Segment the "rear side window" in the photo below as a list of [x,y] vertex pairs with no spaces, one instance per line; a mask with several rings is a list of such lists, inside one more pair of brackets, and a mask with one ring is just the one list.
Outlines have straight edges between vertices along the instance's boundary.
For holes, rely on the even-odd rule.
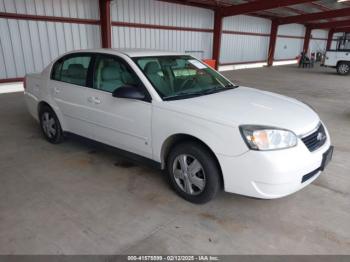
[[86,86],[88,69],[91,61],[91,55],[77,55],[73,56],[70,56],[66,58],[61,59],[54,65],[51,77],[51,79],[81,86]]

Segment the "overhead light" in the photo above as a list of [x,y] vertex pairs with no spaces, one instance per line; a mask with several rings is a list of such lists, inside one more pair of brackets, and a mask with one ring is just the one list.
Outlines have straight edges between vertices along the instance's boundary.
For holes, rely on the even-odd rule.
[[346,2],[350,1],[350,0],[337,0],[337,2]]

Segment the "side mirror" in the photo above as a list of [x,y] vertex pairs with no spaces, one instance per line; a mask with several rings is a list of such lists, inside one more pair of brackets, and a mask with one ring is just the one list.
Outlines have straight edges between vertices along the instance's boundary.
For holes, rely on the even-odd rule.
[[144,100],[146,99],[146,95],[143,91],[143,90],[138,87],[129,85],[124,85],[126,86],[122,86],[113,91],[112,96],[118,98],[123,98],[139,100]]

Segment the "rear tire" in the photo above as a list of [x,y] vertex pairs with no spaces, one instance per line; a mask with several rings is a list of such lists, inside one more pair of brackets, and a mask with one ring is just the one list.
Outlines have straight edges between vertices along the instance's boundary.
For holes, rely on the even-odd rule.
[[63,134],[61,126],[59,121],[55,113],[49,106],[45,105],[40,109],[39,116],[40,124],[42,132],[44,136],[47,141],[53,144],[57,144],[62,142],[63,140]]
[[345,62],[341,62],[337,65],[337,69],[336,67],[338,74],[342,75],[346,75],[349,74],[350,70],[350,63]]
[[201,204],[208,202],[215,197],[220,188],[221,175],[217,163],[211,153],[201,144],[193,142],[189,142],[185,143],[182,143],[178,145],[171,151],[167,162],[168,176],[170,184],[179,196],[192,203]]

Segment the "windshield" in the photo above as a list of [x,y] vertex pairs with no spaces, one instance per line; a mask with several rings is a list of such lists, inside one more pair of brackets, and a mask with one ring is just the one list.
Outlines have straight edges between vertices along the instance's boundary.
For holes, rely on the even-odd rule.
[[235,86],[225,78],[215,71],[201,62],[190,56],[160,56],[158,57],[140,57],[134,58],[134,60],[152,84],[163,100],[171,100],[187,98],[219,92],[234,88]]

